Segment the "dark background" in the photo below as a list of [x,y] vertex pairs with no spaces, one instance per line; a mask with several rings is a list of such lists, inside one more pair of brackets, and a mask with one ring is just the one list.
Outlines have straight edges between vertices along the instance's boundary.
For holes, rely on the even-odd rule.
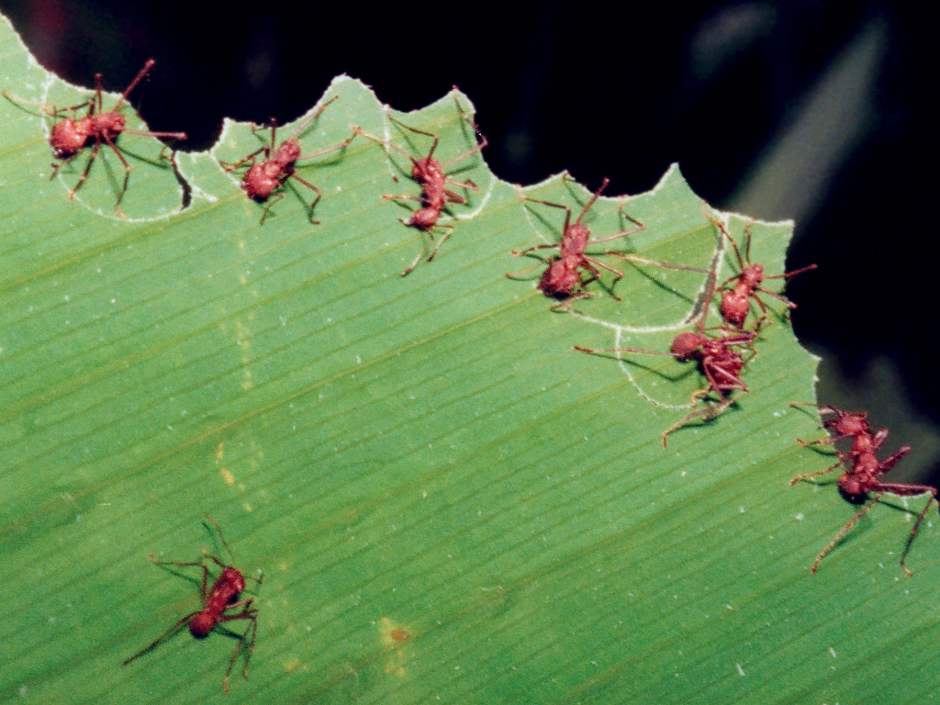
[[933,181],[920,173],[929,141],[926,86],[937,82],[930,68],[936,42],[932,21],[886,2],[807,2],[621,3],[615,8],[581,2],[388,2],[382,5],[343,2],[335,12],[325,3],[124,2],[117,0],[0,0],[0,5],[42,64],[73,82],[91,86],[93,73],[103,72],[107,88],[120,91],[150,55],[158,59],[157,69],[132,100],[154,130],[186,130],[190,149],[205,149],[215,140],[224,116],[261,122],[274,115],[284,123],[307,111],[336,74],[345,72],[372,85],[381,100],[406,111],[430,103],[457,84],[477,105],[479,126],[491,140],[485,157],[500,178],[528,184],[566,168],[588,186],[609,175],[612,193],[638,193],[653,187],[671,162],[678,161],[695,191],[715,206],[770,220],[792,218],[798,223],[787,267],[818,263],[820,271],[795,278],[787,292],[800,306],[792,318],[800,339],[824,359],[820,369],[819,400],[848,409],[870,409],[875,423],[892,428],[891,447],[907,442],[915,449],[891,476],[940,479],[938,374],[932,342],[937,275],[930,210]]

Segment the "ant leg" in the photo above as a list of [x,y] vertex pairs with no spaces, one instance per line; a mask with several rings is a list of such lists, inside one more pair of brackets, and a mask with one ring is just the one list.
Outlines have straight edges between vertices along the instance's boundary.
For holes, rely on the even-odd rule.
[[470,190],[477,191],[479,187],[472,179],[468,179],[464,181],[460,181],[448,176],[449,177],[445,177],[445,182],[457,186],[461,188]]
[[819,477],[830,473],[842,467],[842,461],[840,458],[840,461],[820,471],[809,472],[800,474],[790,479],[788,484],[792,486],[801,481],[807,480],[811,478]]
[[674,353],[663,351],[657,351],[638,348],[627,347],[621,348],[595,349],[578,345],[574,345],[573,350],[579,351],[584,353],[593,354],[616,353],[616,354],[629,353],[644,354],[675,357]]
[[[925,491],[930,493],[931,497],[919,514],[912,528],[911,533],[906,542],[900,561],[900,565],[908,577],[912,577],[913,573],[906,565],[906,559],[921,524],[932,504],[937,501],[936,489],[932,487],[914,485],[913,487],[923,488],[927,487]],[[879,484],[879,489],[886,489],[891,492],[890,485]]]
[[257,632],[257,619],[258,611],[249,607],[252,600],[248,600],[244,611],[234,615],[224,615],[220,617],[219,622],[238,620],[244,619],[250,622],[241,638],[236,644],[223,680],[223,690],[228,693],[229,689],[228,681],[232,670],[247,640],[248,644],[247,651],[243,668],[243,677],[247,679],[249,662],[254,648]]
[[459,205],[466,205],[468,202],[467,198],[455,192],[448,189],[444,189],[445,198],[447,202],[451,203],[455,203]]
[[482,141],[475,146],[459,154],[446,162],[442,163],[442,168],[446,170],[447,168],[464,160],[477,153],[481,152],[488,144],[487,138],[483,137]]
[[[221,528],[217,521],[210,514],[204,514],[203,524],[209,528],[213,529],[218,536],[230,558],[234,562],[235,558],[225,538]],[[213,556],[206,554],[206,557],[213,559],[216,563],[222,567],[226,567],[218,559]]]
[[311,224],[319,224],[319,221],[313,218],[314,211],[316,206],[322,198],[322,192],[319,187],[301,177],[294,172],[288,176],[296,180],[309,189],[315,192],[316,196],[309,206],[308,211],[308,218]]
[[883,492],[879,492],[859,510],[843,526],[832,539],[817,555],[810,569],[811,573],[815,574],[821,562],[851,530],[865,514],[867,514],[881,498]]
[[[608,265],[592,256],[585,255],[584,259],[593,265],[616,275],[617,281],[624,276],[622,272]],[[610,253],[602,253],[605,254],[612,254]]]
[[2,91],[2,96],[17,107],[28,106],[35,107],[43,114],[50,117],[57,117],[62,114],[68,112],[73,112],[81,108],[87,108],[91,99],[87,99],[77,105],[60,108],[56,108],[55,105],[27,99],[16,96],[6,89]]
[[[146,60],[143,66],[124,91],[121,98],[111,110],[117,111],[124,102],[129,94],[152,69],[156,62],[153,58]],[[96,80],[97,92],[99,103],[99,111],[101,108],[101,74],[96,74]]]
[[166,565],[178,567],[194,567],[199,566],[202,570],[202,575],[200,591],[201,596],[204,602],[208,595],[207,590],[208,569],[203,561],[197,562],[160,561],[156,560],[151,554],[150,558],[151,562],[159,566]]
[[824,438],[807,441],[799,438],[795,439],[797,444],[801,447],[806,448],[806,447],[826,445],[827,446],[832,446],[838,441],[848,437],[843,435],[838,437],[828,436]]
[[531,274],[539,265],[537,265],[528,270],[513,272],[506,272],[503,276],[512,280],[525,280],[529,279]]
[[609,236],[601,238],[589,240],[585,246],[590,247],[599,244],[608,242],[619,239],[624,238],[637,233],[645,229],[645,224],[640,223],[637,221],[632,221],[637,223],[637,227],[621,231]]
[[454,225],[438,225],[437,227],[446,231],[440,238],[436,240],[433,248],[427,259],[428,263],[432,261],[443,244],[451,235],[454,229]]
[[527,202],[537,203],[548,206],[565,210],[566,214],[563,230],[563,234],[567,232],[569,228],[572,212],[570,207],[562,204],[529,197],[527,196],[523,196],[524,200]]
[[259,225],[263,225],[270,212],[273,205],[284,197],[283,192],[278,192],[269,198],[265,204],[263,210]]
[[69,190],[68,195],[69,199],[74,199],[75,194],[84,183],[88,176],[93,163],[100,149],[101,142],[97,142],[92,149],[83,171],[78,181],[73,188]]
[[334,145],[317,150],[309,154],[300,156],[297,161],[305,160],[325,155],[335,151],[341,151],[351,144],[359,134],[355,130],[349,137]]
[[190,619],[198,613],[198,611],[194,611],[179,619],[176,623],[148,645],[122,662],[123,667],[127,665],[138,658],[148,653],[157,647],[164,641],[175,635],[181,628],[187,624]]
[[[900,460],[911,451],[911,446],[902,446],[897,452],[880,462],[879,474],[887,473]],[[890,491],[894,491],[899,488],[904,487],[920,489],[922,491],[928,491],[929,486],[923,485],[891,485],[895,488]]]
[[[605,177],[597,190],[592,195],[584,205],[581,210],[576,220],[576,224],[580,224],[582,219],[594,204],[600,196],[609,183],[609,179]],[[567,229],[567,222],[566,224],[566,231]]]
[[[736,400],[732,397],[728,397],[716,405],[712,406],[708,406],[702,409],[694,410],[678,421],[673,424],[662,433],[662,444],[665,449],[668,445],[668,436],[686,425],[691,421],[701,417],[704,422],[711,421],[725,411]],[[693,393],[692,397],[695,403],[696,403],[710,391],[706,388]]]
[[383,200],[394,201],[420,201],[422,200],[420,196],[418,196],[407,194],[399,194],[395,195],[389,194],[383,194],[382,197]]
[[[585,291],[581,291],[572,294],[562,301],[560,301],[550,307],[550,311],[555,312],[570,312],[572,309],[572,305],[576,300],[581,299],[591,298],[591,294]],[[589,283],[589,281],[584,284]]]
[[414,133],[424,135],[433,139],[432,145],[425,158],[426,159],[431,159],[439,143],[439,136],[433,133],[415,128],[402,122],[390,114],[388,114],[389,120],[406,129]]
[[772,279],[779,279],[781,278],[788,279],[805,272],[818,269],[818,265],[814,263],[803,267],[776,275],[765,275],[763,280]]
[[63,160],[58,161],[51,164],[52,170],[50,177],[50,181],[55,178],[58,174],[60,168],[65,165],[70,163],[77,157],[79,153],[77,153]]
[[267,155],[269,152],[269,148],[266,146],[260,148],[243,158],[235,162],[226,162],[219,159],[219,163],[225,172],[230,172],[238,168],[247,163],[249,164],[249,167],[254,165],[256,156],[263,152]]
[[531,246],[522,250],[512,250],[511,253],[514,256],[523,256],[540,249],[559,249],[559,243],[542,243]]
[[[719,231],[722,237],[726,238],[731,245],[736,256],[740,270],[744,270],[746,260],[742,256],[736,242],[730,234],[722,221],[709,213],[705,213],[708,219]],[[732,276],[728,281],[737,278]],[[749,232],[748,225],[746,227],[748,234]]]
[[400,274],[401,277],[405,277],[409,275],[416,267],[423,257],[424,256],[423,237],[422,239],[422,248],[417,254],[414,259]]
[[123,184],[114,207],[116,211],[123,215],[123,213],[120,208],[120,204],[128,188],[131,167],[121,152],[116,146],[114,142],[104,133],[103,137],[106,143],[115,154],[123,166],[125,174]]
[[[598,280],[600,283],[600,273],[596,267],[598,267],[614,274],[615,278],[608,287],[602,285],[611,297],[617,301],[621,301],[620,297],[615,294],[613,288],[619,280],[623,278],[623,273],[590,256],[582,255],[583,259],[582,266],[588,269],[592,275],[592,280]],[[587,283],[583,281],[582,286]]]

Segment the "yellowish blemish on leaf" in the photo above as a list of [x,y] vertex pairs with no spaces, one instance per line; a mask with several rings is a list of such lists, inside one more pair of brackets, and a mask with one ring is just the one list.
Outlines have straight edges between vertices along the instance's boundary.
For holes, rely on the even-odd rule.
[[217,463],[221,462],[224,456],[224,441],[220,441],[216,449],[215,458]]
[[247,512],[251,512],[253,511],[253,507],[249,502],[248,504],[247,502],[243,504],[243,509]]
[[286,562],[280,562],[278,565],[279,570],[283,572],[287,572],[288,571],[290,567],[288,563]]
[[297,657],[293,657],[284,663],[283,668],[286,673],[291,673],[299,668],[302,664],[301,660]]
[[222,478],[226,485],[231,487],[236,483],[236,479],[229,469],[225,467],[220,467],[219,472]]
[[386,673],[402,678],[407,674],[406,664],[411,655],[411,650],[408,644],[412,636],[411,632],[403,625],[395,622],[391,619],[383,616],[378,622],[380,640],[382,647],[386,654],[384,669]]

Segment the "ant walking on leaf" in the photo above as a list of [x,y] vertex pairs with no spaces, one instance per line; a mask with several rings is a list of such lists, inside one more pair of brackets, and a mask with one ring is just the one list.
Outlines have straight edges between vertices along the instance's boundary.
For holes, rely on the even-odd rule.
[[[102,73],[95,74],[95,94],[77,105],[64,108],[41,105],[42,112],[56,119],[51,129],[49,142],[57,162],[53,163],[51,178],[55,177],[62,166],[69,163],[87,148],[91,148],[85,167],[75,185],[68,191],[71,200],[88,178],[93,164],[103,145],[111,149],[123,167],[124,178],[114,206],[115,211],[122,215],[120,204],[128,188],[131,167],[117,143],[122,134],[128,134],[184,140],[188,137],[184,132],[162,132],[128,129],[122,111],[131,92],[153,68],[156,62],[152,58],[147,60],[110,110],[105,111],[103,107]],[[7,90],[2,95],[16,103],[29,104],[30,102],[12,96]],[[78,111],[85,109],[85,116],[78,117]]]
[[[159,561],[150,555],[150,559],[155,565],[179,568],[199,567],[202,572],[200,587],[202,608],[184,616],[151,643],[122,662],[125,666],[153,650],[187,625],[192,636],[198,639],[206,638],[212,631],[216,630],[238,639],[223,680],[223,688],[227,693],[229,677],[239,656],[245,652],[242,674],[247,680],[249,662],[255,646],[258,610],[252,606],[255,598],[239,599],[245,588],[245,577],[239,569],[225,563],[214,555],[205,553],[201,561]],[[214,529],[229,556],[234,558],[217,522],[207,515],[203,524],[210,532]],[[239,635],[225,628],[222,623],[245,619],[249,623],[244,633]],[[208,581],[210,569],[206,562],[213,562],[221,571],[209,588]],[[263,574],[253,579],[260,585],[263,579]],[[232,614],[229,610],[238,610]]]
[[[284,196],[284,189],[291,178],[313,192],[315,196],[307,208],[309,221],[314,225],[320,222],[314,219],[314,210],[322,197],[322,191],[316,185],[300,176],[297,171],[299,161],[307,160],[345,149],[358,136],[355,131],[346,139],[334,145],[317,150],[308,154],[303,154],[300,142],[301,137],[330,105],[339,99],[335,96],[320,106],[307,118],[301,122],[292,134],[277,146],[276,141],[276,121],[272,118],[269,122],[270,138],[268,143],[235,162],[219,162],[227,173],[247,167],[241,182],[241,188],[252,201],[265,204],[260,221],[262,225],[270,212],[271,207]],[[261,127],[253,124],[252,132],[256,137]],[[259,154],[264,157],[258,162]]]
[[[880,478],[887,473],[911,450],[911,446],[904,446],[883,460],[878,459],[877,452],[888,437],[888,431],[885,427],[873,432],[867,420],[867,412],[849,412],[830,406],[820,407],[820,415],[826,416],[823,425],[831,434],[825,438],[810,441],[796,440],[802,446],[834,446],[841,441],[851,440],[850,450],[836,450],[838,461],[824,470],[799,474],[790,480],[790,486],[831,473],[841,468],[843,472],[838,481],[839,492],[850,503],[863,505],[841,528],[832,539],[817,555],[810,569],[814,575],[821,562],[881,499],[885,492],[901,496],[913,496],[927,493],[932,496],[917,517],[900,559],[900,566],[909,577],[912,573],[905,562],[920,526],[933,503],[937,502],[938,490],[929,484],[883,483]],[[811,404],[793,402],[791,406],[806,406]]]
[[[459,181],[452,176],[451,168],[483,150],[488,144],[488,140],[480,132],[474,120],[466,115],[456,95],[454,101],[462,121],[469,125],[478,140],[475,145],[444,162],[439,161],[434,155],[440,143],[440,136],[432,132],[419,129],[406,124],[389,114],[389,120],[407,131],[433,139],[427,153],[422,157],[418,157],[398,145],[369,134],[357,127],[358,133],[386,147],[390,147],[407,156],[411,163],[410,177],[421,189],[420,194],[384,194],[383,199],[398,202],[416,201],[420,204],[407,219],[403,218],[399,222],[427,234],[433,244],[426,258],[426,262],[431,262],[443,244],[453,232],[454,224],[440,224],[439,220],[450,204],[459,205],[468,205],[468,198],[453,189],[455,187],[466,192],[479,190],[472,180]],[[423,247],[411,263],[401,272],[401,276],[406,276],[414,270],[426,253]],[[439,233],[439,238],[434,239],[434,232]]]
[[[654,350],[632,347],[594,349],[576,345],[575,350],[590,354],[634,354],[670,356],[680,362],[695,361],[706,382],[704,387],[693,392],[689,401],[694,409],[667,428],[661,435],[663,448],[667,447],[669,435],[694,420],[710,421],[722,413],[738,399],[732,394],[737,391],[746,393],[749,389],[741,377],[743,369],[754,355],[753,344],[757,334],[752,331],[742,331],[725,335],[708,336],[702,328],[694,332],[687,331],[679,334],[673,339],[669,351]],[[751,353],[746,359],[741,352],[741,348],[750,349]]]
[[761,311],[754,330],[760,330],[769,312],[760,294],[772,297],[785,304],[789,310],[795,309],[797,305],[781,294],[763,287],[764,280],[779,279],[787,280],[799,274],[816,269],[817,265],[813,264],[776,275],[766,275],[762,264],[751,262],[751,222],[744,226],[744,256],[721,220],[709,214],[708,218],[732,247],[737,262],[738,273],[729,277],[717,287],[722,294],[720,309],[723,320],[728,324],[736,328],[742,328],[750,308],[751,299],[756,302]]
[[[615,250],[587,253],[588,248],[631,236],[643,230],[646,225],[625,212],[622,203],[619,209],[620,217],[630,222],[634,226],[608,236],[592,239],[591,229],[582,222],[610,183],[607,177],[582,207],[572,223],[572,210],[568,205],[525,196],[525,201],[564,210],[565,214],[560,241],[556,243],[542,243],[511,252],[515,256],[526,256],[543,249],[557,249],[559,254],[550,256],[545,263],[547,267],[540,278],[537,287],[547,297],[557,299],[558,303],[552,306],[552,310],[569,309],[573,301],[580,298],[589,298],[591,294],[584,289],[591,281],[600,280],[601,269],[611,273],[616,277],[610,287],[605,287],[613,299],[620,301],[619,297],[613,292],[613,287],[625,274],[597,258],[601,256],[612,256],[620,259],[667,269],[709,273],[706,269],[659,261]],[[517,278],[519,273],[506,273],[508,278]]]
[[[715,273],[710,271],[702,299],[702,312],[695,325],[695,330],[682,332],[676,335],[667,351],[630,347],[595,349],[577,345],[573,349],[589,354],[608,355],[632,354],[670,356],[680,362],[695,361],[701,374],[705,377],[706,385],[692,393],[690,399],[691,411],[667,428],[661,435],[663,448],[667,447],[669,435],[695,420],[710,421],[721,414],[737,401],[736,392],[747,393],[749,389],[742,378],[743,370],[757,353],[753,346],[758,334],[756,330],[729,331],[721,327],[719,335],[709,335],[705,327],[709,306],[715,292]],[[749,354],[741,354],[745,349]]]

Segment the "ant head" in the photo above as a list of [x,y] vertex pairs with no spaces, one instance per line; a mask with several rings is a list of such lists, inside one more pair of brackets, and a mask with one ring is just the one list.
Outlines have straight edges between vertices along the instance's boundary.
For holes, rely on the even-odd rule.
[[561,300],[568,299],[580,285],[580,278],[576,267],[571,266],[564,258],[553,258],[539,280],[538,287],[545,295]]
[[84,118],[77,120],[66,118],[55,123],[52,128],[49,141],[57,159],[63,159],[73,156],[86,145],[91,133],[91,118]]
[[847,435],[852,436],[870,432],[870,427],[867,421],[867,412],[849,412],[831,407],[822,407],[819,414],[834,414],[833,418],[825,419],[824,426],[840,435]]
[[670,347],[670,352],[680,360],[687,360],[696,356],[708,340],[703,334],[692,332],[684,332],[677,335],[674,339]]
[[859,505],[864,503],[868,499],[868,495],[859,479],[848,473],[844,473],[840,478],[838,482],[838,490],[841,496],[847,501],[853,504]]
[[214,627],[216,621],[206,610],[196,613],[190,620],[188,626],[193,637],[201,639],[207,637]]

